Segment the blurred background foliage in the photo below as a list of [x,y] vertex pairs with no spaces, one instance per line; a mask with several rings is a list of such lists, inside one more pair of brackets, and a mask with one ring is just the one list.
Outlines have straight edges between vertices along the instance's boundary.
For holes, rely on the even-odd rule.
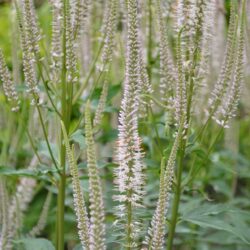
[[[193,249],[206,250],[246,250],[250,249],[250,132],[249,97],[248,92],[241,103],[238,117],[232,121],[231,127],[223,133],[211,154],[207,156],[207,146],[215,133],[219,130],[216,124],[211,125],[207,133],[208,141],[203,144],[190,144],[188,150],[193,153],[187,161],[191,162],[194,157],[198,157],[197,168],[203,168],[191,183],[187,183],[183,198],[180,207],[181,220],[178,224],[176,239],[176,249],[185,250]],[[173,129],[164,127],[164,117],[162,113],[156,113],[143,123],[140,129],[143,137],[143,145],[147,153],[146,158],[148,180],[146,204],[149,211],[143,217],[150,218],[154,210],[155,203],[158,196],[159,164],[160,155],[156,141],[163,145],[168,145],[171,141]],[[108,103],[102,125],[103,133],[98,134],[96,141],[100,144],[99,149],[99,166],[104,169],[102,173],[105,178],[105,200],[108,226],[113,222],[112,180],[114,165],[111,161],[111,153],[108,148],[106,152],[106,145],[114,145],[117,135],[117,131],[110,122],[111,117],[117,117],[118,107],[115,100],[119,100],[122,77],[113,77],[113,82],[109,92]],[[11,43],[12,39],[11,26],[12,13],[10,4],[6,1],[0,1],[0,46],[3,50],[11,69]],[[46,177],[36,188],[36,194],[27,212],[24,225],[23,231],[28,232],[36,223],[46,197],[46,193],[42,187],[46,187],[55,193],[57,192],[47,185]],[[66,203],[66,238],[68,250],[73,248],[78,240],[75,217],[72,207],[72,198],[71,189],[68,187]],[[40,25],[46,37],[50,37],[51,28],[50,23],[51,17],[48,4],[44,1],[37,1],[36,5],[38,9]],[[46,228],[41,237],[53,240],[55,236],[56,199],[53,199]],[[19,154],[19,160],[16,164],[17,168],[23,167],[32,154],[25,143],[24,147],[14,154]],[[85,148],[83,132],[79,130],[70,138],[78,144],[81,151]],[[88,187],[85,161],[78,166],[83,170],[82,185],[87,196]],[[117,249],[114,235],[108,235],[109,249]],[[101,89],[97,88],[93,96],[93,105],[97,105]],[[76,104],[72,115],[78,118],[81,114],[80,104]],[[37,142],[39,151],[46,153],[46,149],[43,142]],[[18,181],[18,176],[27,175],[26,171],[17,176],[11,177],[13,182]],[[229,0],[225,4],[225,14],[228,18]],[[0,106],[5,107],[5,101],[1,92]],[[45,165],[40,167],[40,175],[48,170]],[[248,90],[250,82],[247,75],[246,82]],[[4,136],[5,131],[0,131],[1,141]],[[95,51],[95,41],[93,41],[93,51]],[[156,133],[155,124],[157,124],[158,133]],[[157,80],[156,76],[152,76]]]

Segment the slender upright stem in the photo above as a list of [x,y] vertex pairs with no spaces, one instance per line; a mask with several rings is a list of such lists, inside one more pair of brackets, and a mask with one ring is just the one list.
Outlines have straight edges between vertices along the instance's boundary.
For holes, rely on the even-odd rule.
[[[178,216],[179,205],[181,196],[182,188],[182,176],[184,164],[184,160],[186,148],[187,138],[188,136],[189,126],[183,131],[184,133],[183,137],[181,139],[178,158],[177,175],[177,180],[175,194],[174,198],[172,211],[172,215],[170,223],[168,238],[167,246],[166,250],[172,250],[175,232]],[[186,123],[189,125],[190,121],[190,116],[192,104],[194,88],[194,83],[193,76],[196,65],[195,62],[189,73],[189,85],[187,103],[187,108]]]
[[[66,161],[66,151],[65,146],[63,143],[63,135],[61,130],[60,147],[60,163],[61,167],[59,183],[58,184],[58,191],[57,212],[58,210],[57,217],[57,250],[64,250],[64,223],[65,201],[66,178],[66,171],[65,167]],[[63,22],[64,26],[63,33],[63,57],[61,77],[62,92],[61,93],[61,109],[62,120],[65,126],[67,133],[69,129],[69,120],[70,114],[66,111],[71,108],[68,106],[67,99],[67,95],[66,64],[66,36],[67,16],[68,0],[63,0],[63,11],[64,9],[63,18]]]
[[54,157],[49,141],[45,126],[42,116],[42,113],[40,107],[38,103],[36,103],[36,107],[38,112],[39,118],[42,128],[44,136],[46,143],[46,144],[48,148],[49,153],[54,164],[58,171],[59,171],[59,169],[57,165],[57,163]]
[[79,89],[76,93],[73,98],[73,104],[77,103],[76,102],[81,96],[89,81],[96,68],[96,64],[99,57],[101,53],[104,43],[102,42],[99,48],[95,58],[94,59],[94,60],[91,66],[87,76],[85,80],[81,85]]
[[[132,225],[131,226],[132,222],[132,206],[131,202],[128,202],[127,207],[127,234],[126,239],[127,237],[126,242],[127,246],[126,248],[127,250],[131,250],[132,248],[131,249],[132,241],[132,236],[131,238],[132,232],[132,227],[131,229]],[[131,194],[130,195],[131,197]]]
[[185,153],[186,142],[187,141],[182,139],[181,141],[180,150],[178,158],[178,165],[177,180],[175,194],[173,204],[171,222],[168,235],[167,250],[172,250],[173,243],[175,232],[178,216],[178,212],[180,199],[181,195],[181,184],[183,168],[183,165]]

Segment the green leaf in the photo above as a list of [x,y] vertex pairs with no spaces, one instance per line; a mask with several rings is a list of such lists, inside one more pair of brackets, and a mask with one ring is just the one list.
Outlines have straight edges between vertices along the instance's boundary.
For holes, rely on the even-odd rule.
[[82,250],[83,249],[81,245],[82,244],[80,244],[76,245],[73,249],[74,250]]
[[39,164],[36,170],[38,176],[44,176],[48,174],[48,173],[52,173],[53,174],[58,172],[58,170],[53,166],[48,166],[43,164]]
[[[45,140],[44,140],[40,142],[38,146],[38,151],[39,153],[44,155],[45,156],[50,159],[51,157],[50,153],[49,152],[47,144]],[[59,151],[58,152],[58,148],[56,144],[50,142],[50,146],[53,154],[55,156],[57,156]]]
[[70,140],[76,142],[74,143],[78,143],[80,147],[81,150],[86,148],[86,144],[84,134],[83,136],[83,131],[79,129],[77,130],[70,136]]
[[[200,241],[208,242],[211,243],[221,245],[229,245],[238,244],[242,244],[242,242],[235,236],[233,236],[224,231],[218,231],[214,232],[209,234],[210,235],[202,234],[200,237]],[[221,240],[222,238],[223,240],[223,241]]]
[[41,238],[26,238],[16,241],[15,242],[22,245],[23,246],[25,250],[55,250],[55,248],[51,242],[49,240]]
[[98,168],[106,168],[109,169],[107,168],[112,169],[118,166],[116,165],[118,164],[110,162],[106,163],[107,162],[98,164]]
[[245,221],[245,212],[225,204],[220,204],[216,205],[212,204],[206,204],[191,208],[193,209],[188,211],[183,210],[182,221],[190,222],[203,228],[211,228],[228,232],[236,236],[240,239],[246,244],[250,244],[250,237],[249,239],[250,232],[249,228]]
[[34,171],[26,169],[19,169],[17,170],[9,167],[1,166],[0,167],[0,177],[1,175],[8,176],[21,176],[32,177],[36,177],[36,173]]
[[[183,217],[198,217],[210,215],[216,215],[229,210],[229,206],[224,204],[200,204],[199,199],[197,204],[197,201],[191,202],[192,206],[188,207],[188,209],[183,209]],[[195,204],[197,207],[197,209],[194,208]]]
[[216,219],[211,216],[204,216],[201,218],[185,218],[185,220],[192,223],[202,227],[205,228],[211,228],[219,230],[221,230],[229,232],[238,237],[244,242],[248,244],[250,244],[250,240],[249,239],[248,240],[246,235],[242,234],[243,233],[239,226],[238,228],[237,225],[232,226],[224,221],[225,220],[222,220],[217,217]]
[[108,96],[107,100],[110,100],[120,92],[121,88],[121,84],[117,84],[115,85],[111,85],[111,87],[109,89]]

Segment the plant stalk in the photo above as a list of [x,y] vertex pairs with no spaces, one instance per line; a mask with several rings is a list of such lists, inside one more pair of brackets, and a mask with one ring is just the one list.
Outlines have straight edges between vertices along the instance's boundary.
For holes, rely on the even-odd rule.
[[[173,204],[172,212],[172,216],[170,222],[168,239],[167,246],[166,250],[172,250],[175,232],[178,216],[179,205],[181,196],[182,186],[182,175],[184,164],[185,153],[188,134],[190,122],[190,116],[193,97],[194,87],[194,82],[193,78],[196,66],[196,63],[194,63],[189,73],[189,85],[187,102],[186,123],[189,127],[185,128],[183,132],[184,134],[181,139],[180,144],[178,160],[177,173],[177,177],[175,194]],[[197,49],[194,54],[194,59],[196,59]]]
[[131,248],[132,242],[132,236],[131,238],[132,231],[131,227],[132,221],[132,206],[131,202],[128,202],[127,207],[128,212],[127,215],[127,238],[126,236],[127,240],[127,245],[126,249],[129,250],[133,249]]
[[172,250],[173,243],[175,232],[178,216],[178,212],[180,199],[181,195],[181,184],[184,161],[185,151],[186,144],[186,140],[183,140],[182,138],[181,142],[180,153],[179,153],[177,178],[176,189],[173,204],[171,221],[170,222],[170,226],[168,235],[167,250]]
[[[57,213],[57,239],[56,250],[64,250],[64,224],[65,202],[66,178],[66,150],[65,146],[63,142],[63,133],[61,128],[60,143],[60,163],[61,169],[58,187]],[[61,96],[61,107],[62,121],[65,126],[67,134],[69,130],[69,120],[70,114],[67,112],[70,107],[68,107],[67,96],[67,88],[66,71],[67,73],[66,64],[66,38],[67,16],[68,0],[64,0],[63,3],[63,35],[62,39],[63,53],[62,65],[61,80],[62,89]]]

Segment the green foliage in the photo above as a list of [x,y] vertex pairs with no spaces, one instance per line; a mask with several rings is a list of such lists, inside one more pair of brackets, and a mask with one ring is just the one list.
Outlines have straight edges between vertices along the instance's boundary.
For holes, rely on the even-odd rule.
[[18,249],[29,250],[35,250],[33,249],[42,250],[55,250],[55,248],[51,242],[46,239],[39,238],[33,239],[35,238],[23,238],[25,239],[21,239],[15,243],[19,245]]
[[0,47],[4,50],[7,55],[8,61],[9,63],[11,56],[11,47],[9,46],[9,42],[11,39],[11,32],[10,13],[10,7],[9,5],[5,5],[2,7],[0,7],[0,21],[1,25],[0,34]]
[[[18,21],[11,4],[0,4],[0,44],[20,100],[20,111],[13,113],[0,83],[0,214],[0,244],[2,232],[9,232],[9,246],[0,246],[5,250],[50,250],[77,249],[99,242],[98,248],[121,249],[122,241],[129,250],[142,248],[149,227],[159,201],[160,219],[155,220],[160,226],[156,245],[150,243],[144,249],[193,250],[245,250],[250,248],[250,153],[249,72],[243,72],[242,52],[249,63],[249,46],[243,40],[244,31],[250,37],[249,27],[243,27],[245,19],[235,1],[225,0],[223,6],[217,6],[216,15],[210,13],[218,23],[214,24],[210,51],[203,51],[202,35],[199,25],[206,21],[200,19],[193,27],[191,22],[176,24],[175,5],[181,1],[163,1],[157,0],[139,1],[137,16],[134,1],[122,1],[116,6],[116,0],[98,1],[62,1],[62,11],[58,20],[63,22],[57,27],[59,35],[56,39],[62,50],[60,55],[52,54],[53,32],[53,1],[45,1],[35,9],[41,37],[32,37],[33,26],[25,26],[25,12],[20,15],[22,22],[21,33],[16,26]],[[122,165],[120,144],[125,142],[130,148],[129,156],[122,158],[129,166],[128,178],[134,177],[132,172],[140,149],[142,161],[145,166],[145,194],[142,198],[143,207],[130,210],[131,218],[124,218],[118,223],[116,207],[119,201],[114,200],[115,191],[114,172]],[[38,222],[47,192],[53,195],[45,227],[37,238],[29,238],[28,234]],[[213,110],[210,99],[224,65],[228,65],[221,77],[224,91],[219,91],[218,113],[206,117],[205,112]],[[230,8],[233,1],[236,7],[231,16],[234,24],[228,38],[232,48],[224,62],[226,39],[225,33],[229,30]],[[87,10],[76,21],[73,2],[87,4],[80,10]],[[109,46],[110,38],[114,39],[110,45],[108,65],[103,65],[103,46]],[[243,90],[243,97],[237,107],[239,87],[243,73],[246,81]],[[132,31],[127,32],[127,7],[132,8]],[[219,118],[228,116],[232,113],[228,129],[223,129]],[[35,73],[33,84],[37,87],[32,90],[27,84],[33,69]],[[121,129],[121,108],[126,114],[124,121],[128,129]],[[153,92],[146,89],[147,73]],[[197,0],[202,14],[202,6],[210,1]],[[94,238],[90,228],[96,218]],[[209,70],[205,73],[200,70],[207,62]],[[108,15],[117,9],[115,21]],[[6,221],[15,228],[13,232],[6,227]],[[127,231],[129,244],[123,237],[123,231]],[[32,189],[26,194],[20,196],[30,185]],[[223,113],[223,108],[230,106],[230,112]],[[235,105],[225,106],[230,98]],[[114,4],[112,12],[107,9],[110,3]],[[125,83],[130,73],[132,81]],[[175,142],[180,136],[180,146]],[[239,32],[240,23],[242,28],[241,38]],[[97,112],[100,119],[95,123]],[[166,84],[161,92],[161,83]],[[136,139],[141,146],[136,148]],[[170,159],[170,168],[165,167]],[[130,228],[135,229],[136,238]],[[130,200],[125,202],[128,209]],[[183,1],[188,5],[193,1]],[[126,90],[132,86],[127,96]],[[124,140],[119,139],[124,132]],[[127,101],[128,105],[120,105]]]

